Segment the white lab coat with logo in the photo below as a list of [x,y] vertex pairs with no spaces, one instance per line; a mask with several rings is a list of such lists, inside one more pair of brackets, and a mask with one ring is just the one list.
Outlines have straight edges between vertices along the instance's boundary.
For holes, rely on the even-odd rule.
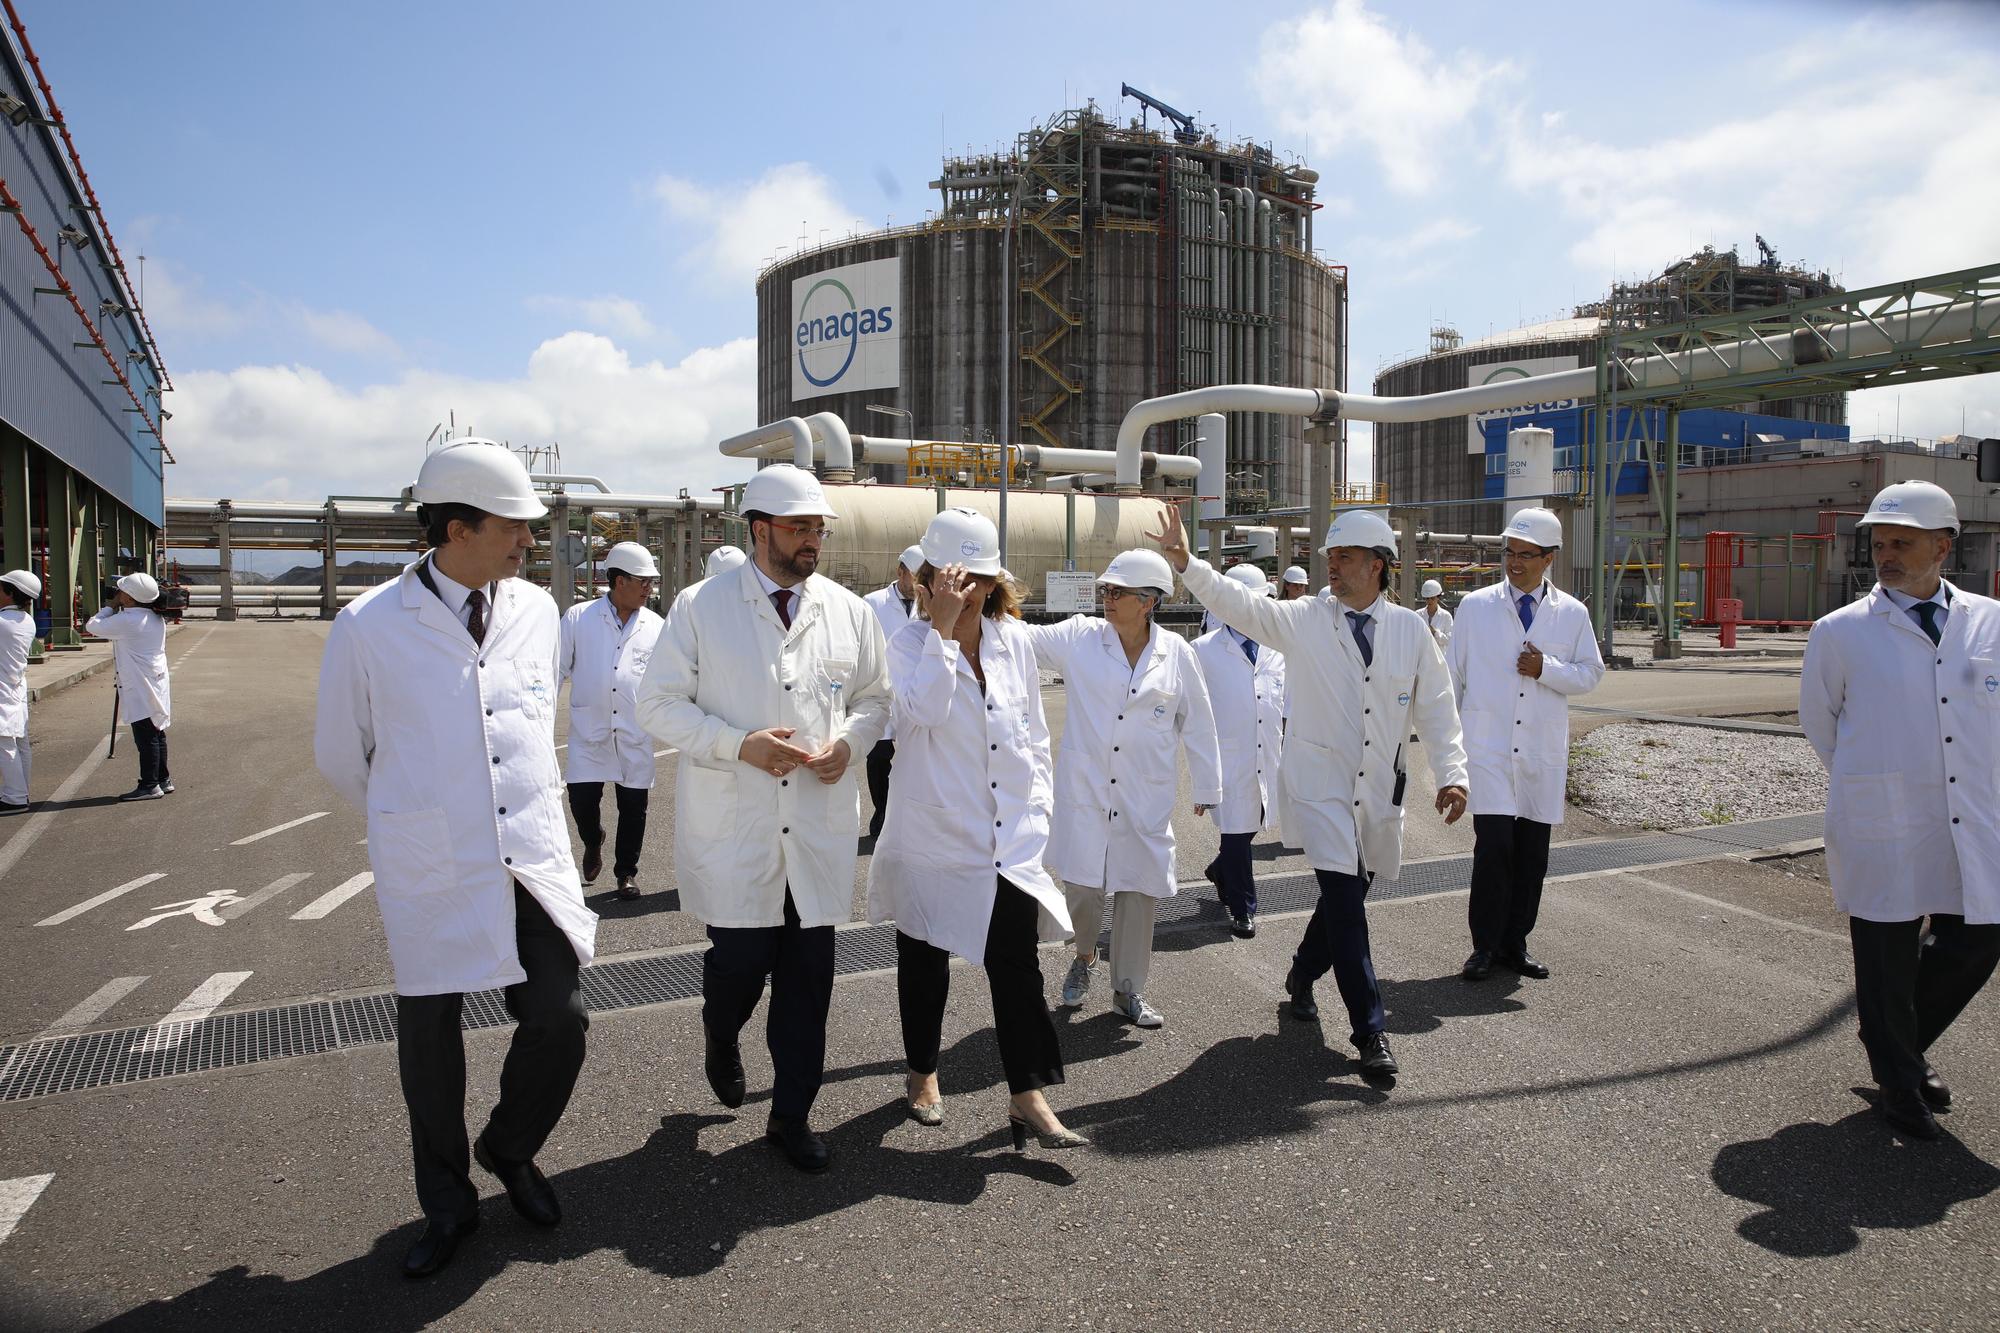
[[[910,608],[906,611],[896,586],[892,584],[868,594],[862,599],[875,613],[881,625],[885,643],[892,642],[903,627],[915,620],[916,605],[913,597]],[[881,739],[894,740],[896,735],[892,712],[892,718]],[[891,661],[890,689],[894,688],[893,665]]]
[[664,622],[661,616],[642,605],[622,624],[607,596],[571,607],[562,617],[559,677],[570,681],[570,723],[564,779],[569,783],[611,782],[627,788],[650,789],[656,780],[652,739],[638,722],[637,692]]
[[1065,897],[1043,866],[1054,797],[1049,742],[1035,653],[1020,620],[1002,617],[984,621],[978,655],[985,678],[984,694],[960,646],[937,635],[927,621],[911,622],[888,644],[899,736],[887,818],[869,870],[869,913],[873,923],[894,921],[901,932],[981,964],[1000,876],[1037,901],[1040,937],[1048,943],[1073,933]]
[[[1587,606],[1546,582],[1530,630],[1524,632],[1518,613],[1518,591],[1506,580],[1468,594],[1460,604],[1448,651],[1470,765],[1469,814],[1514,816],[1556,826],[1563,823],[1569,741],[1568,697],[1595,689],[1605,671]],[[1540,678],[1521,676],[1515,667],[1520,653],[1530,642],[1544,654]]]
[[1836,906],[1853,916],[1880,922],[1910,921],[1933,913],[1962,914],[1970,924],[2000,924],[2000,817],[1992,799],[2000,771],[2000,603],[1947,584],[1950,610],[1938,645],[1877,585],[1869,596],[1820,618],[1811,631],[1801,677],[1799,722],[1830,773],[1825,841]]
[[1283,653],[1261,644],[1254,667],[1238,642],[1225,627],[1199,637],[1192,644],[1202,669],[1216,726],[1222,774],[1222,800],[1211,812],[1220,833],[1238,834],[1277,830],[1279,822],[1279,778],[1283,748],[1283,711],[1286,671]]
[[1041,664],[1062,673],[1069,698],[1057,776],[1058,798],[1049,861],[1056,874],[1073,884],[1170,898],[1176,892],[1175,843],[1171,822],[1178,795],[1179,753],[1185,750],[1195,804],[1215,805],[1222,796],[1219,750],[1207,688],[1191,644],[1155,625],[1136,666],[1129,662],[1116,630],[1101,617],[1076,615],[1058,624],[1026,627]]
[[1252,593],[1196,558],[1182,577],[1189,591],[1226,624],[1285,654],[1291,709],[1281,769],[1281,837],[1287,845],[1302,847],[1314,868],[1354,875],[1359,865],[1387,880],[1399,877],[1404,813],[1402,748],[1413,730],[1420,736],[1439,786],[1463,786],[1466,764],[1448,669],[1421,615],[1378,598],[1368,612],[1373,617],[1372,666],[1364,663],[1339,600],[1325,596],[1278,603]]
[[[818,574],[796,585],[791,628],[786,630],[752,562],[687,588],[675,599],[639,691],[640,722],[660,742],[678,748],[675,859],[683,907],[709,927],[757,928],[782,926],[787,885],[804,928],[844,923],[851,918],[859,831],[859,783],[865,758],[887,724],[890,707],[880,622],[859,597]],[[796,727],[793,743],[814,751],[843,738],[851,751],[847,772],[830,786],[802,767],[781,778],[737,759],[743,741],[753,730]]]
[[1453,633],[1454,623],[1454,614],[1441,605],[1434,615],[1424,608],[1418,610],[1418,614],[1423,617],[1434,638],[1442,649],[1447,650]]
[[554,737],[560,621],[550,594],[518,578],[498,582],[483,645],[476,645],[463,623],[421,580],[414,563],[395,581],[370,590],[337,615],[328,637],[320,677],[315,738],[317,767],[342,796],[367,813],[368,853],[399,994],[418,995],[468,992],[516,984],[526,978],[518,958],[513,884],[518,882],[567,936],[581,966],[593,958],[597,917],[585,907],[562,807]]
[[157,614],[145,609],[105,607],[89,619],[84,628],[88,633],[112,642],[121,721],[129,723],[149,718],[160,729],[169,728],[171,712],[168,664],[165,650],[166,622]]
[[25,682],[25,672],[36,631],[33,615],[16,607],[10,606],[0,612],[0,737],[26,737],[28,725],[28,694]]

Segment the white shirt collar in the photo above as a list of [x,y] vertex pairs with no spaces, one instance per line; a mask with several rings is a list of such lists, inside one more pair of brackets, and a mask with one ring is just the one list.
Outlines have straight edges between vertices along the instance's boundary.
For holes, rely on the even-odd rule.
[[1920,599],[1899,590],[1884,587],[1883,591],[1896,606],[1906,611],[1911,610],[1922,601],[1929,601],[1949,609],[1950,601],[1948,594],[1949,584],[1942,580],[1937,590],[1930,598]]
[[[447,576],[432,557],[429,566],[437,594],[451,612],[462,619],[466,603],[472,590]],[[496,590],[495,586],[489,584],[486,591],[488,607],[493,605]]]
[[753,559],[748,563],[755,574],[767,599],[779,591],[789,591],[794,594],[794,607],[802,603],[806,588],[811,578],[801,581],[790,589],[784,589],[767,575]]
[[1503,580],[1510,603],[1518,607],[1521,596],[1526,595],[1531,596],[1538,607],[1545,600],[1550,587],[1548,580],[1545,578],[1532,593],[1524,594],[1509,580]]

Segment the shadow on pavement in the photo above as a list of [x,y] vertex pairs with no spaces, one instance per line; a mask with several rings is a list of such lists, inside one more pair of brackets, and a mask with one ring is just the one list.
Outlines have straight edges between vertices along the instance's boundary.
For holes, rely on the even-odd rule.
[[2000,1172],[1949,1133],[1935,1142],[1905,1142],[1870,1108],[1829,1124],[1807,1122],[1786,1126],[1767,1138],[1730,1144],[1719,1151],[1710,1175],[1720,1191],[1764,1208],[1738,1224],[1739,1235],[1764,1248],[1792,1258],[1830,1258],[1856,1249],[1863,1229],[1911,1229],[1939,1224],[1954,1205],[1986,1196],[2000,1187]]
[[621,899],[614,888],[607,891],[585,895],[585,905],[603,919],[612,920],[632,919],[681,910],[679,889],[646,892],[637,900]]
[[1518,1012],[1527,1007],[1516,995],[1522,988],[1522,979],[1516,974],[1497,970],[1484,981],[1473,983],[1462,980],[1456,970],[1435,978],[1402,980],[1381,978],[1379,983],[1387,1018],[1387,1031],[1393,1035],[1414,1035],[1438,1031],[1448,1019]]
[[482,1229],[462,1246],[450,1267],[432,1279],[411,1283],[399,1275],[402,1256],[422,1230],[417,1221],[378,1236],[367,1253],[299,1280],[251,1272],[247,1263],[228,1268],[181,1295],[148,1303],[98,1326],[105,1329],[229,1328],[415,1330],[431,1326],[474,1298],[485,1284],[514,1263],[551,1265],[607,1250],[621,1252],[632,1265],[670,1278],[699,1275],[723,1266],[740,1240],[756,1233],[811,1222],[881,1196],[960,1207],[978,1202],[994,1175],[1015,1175],[1058,1188],[1074,1183],[1064,1165],[1032,1156],[978,1156],[958,1147],[915,1153],[882,1141],[890,1129],[904,1122],[900,1100],[826,1131],[834,1165],[824,1176],[802,1176],[759,1138],[716,1153],[700,1146],[701,1130],[732,1122],[728,1115],[667,1115],[643,1146],[628,1155],[567,1170],[551,1178],[567,1213],[562,1227],[544,1232],[516,1219],[502,1194],[482,1199]]

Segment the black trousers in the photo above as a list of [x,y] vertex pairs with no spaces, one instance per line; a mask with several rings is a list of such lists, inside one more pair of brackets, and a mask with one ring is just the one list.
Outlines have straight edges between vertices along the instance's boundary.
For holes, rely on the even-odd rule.
[[[614,784],[618,820],[615,843],[613,872],[616,877],[635,875],[644,840],[650,790]],[[601,845],[604,839],[601,817],[602,782],[568,783],[569,801],[579,834],[587,846]]]
[[1525,951],[1526,940],[1536,924],[1547,868],[1552,827],[1548,824],[1508,815],[1474,815],[1475,845],[1467,916],[1474,949],[1507,956]]
[[[1065,1082],[1058,1035],[1047,1005],[1039,963],[1038,906],[1033,898],[1003,877],[998,882],[983,961],[991,993],[997,1042],[1010,1093],[1017,1094]],[[937,1072],[943,1017],[949,992],[950,954],[945,950],[897,931],[897,988],[906,1059],[910,1071],[928,1075]]]
[[[490,1153],[503,1164],[532,1161],[563,1115],[583,1063],[588,1022],[578,984],[578,964],[572,944],[529,893],[514,886],[518,956],[527,979],[504,990],[504,1001],[517,1025],[502,1068],[499,1098],[482,1133]],[[465,1125],[466,1067],[461,1025],[462,993],[397,997],[398,1058],[402,1089],[411,1122],[415,1184],[426,1217],[463,1220],[477,1213],[478,1194],[469,1177],[469,1148]]]
[[1314,982],[1331,970],[1350,1018],[1351,1036],[1358,1043],[1362,1037],[1386,1030],[1386,1018],[1371,954],[1365,899],[1373,877],[1366,872],[1345,874],[1315,868],[1320,897],[1294,956],[1294,970],[1299,981]]
[[1217,856],[1206,868],[1205,874],[1217,887],[1219,900],[1232,915],[1255,915],[1258,905],[1251,850],[1254,833],[1229,834],[1220,834],[1220,849]]
[[1861,1032],[1875,1081],[1885,1089],[1914,1091],[1928,1068],[1924,1054],[1984,986],[2000,961],[2000,925],[1968,925],[1961,915],[1934,914],[1929,918],[1930,934],[1925,940],[1922,920],[1883,923],[1849,917]]
[[881,740],[872,747],[866,759],[866,777],[873,809],[867,834],[871,839],[879,837],[885,818],[889,792],[889,783],[895,748],[893,740]]
[[139,785],[162,786],[169,780],[167,733],[148,717],[131,722],[130,727],[140,766]]
[[834,976],[835,944],[833,926],[804,928],[787,888],[782,926],[763,928],[707,928],[710,945],[703,962],[703,1020],[707,1032],[719,1040],[734,1043],[760,1000],[767,976],[771,985],[766,1037],[774,1068],[772,1115],[802,1120],[809,1114],[823,1079],[827,1022]]

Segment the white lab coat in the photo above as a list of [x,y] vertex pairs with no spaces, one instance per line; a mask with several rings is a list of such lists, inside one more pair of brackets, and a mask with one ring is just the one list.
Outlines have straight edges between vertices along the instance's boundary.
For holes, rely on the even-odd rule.
[[[885,643],[892,642],[903,627],[916,619],[916,605],[913,597],[909,610],[905,610],[900,593],[894,583],[865,595],[863,600],[876,615],[881,626]],[[892,711],[891,720],[882,737],[883,740],[894,740],[896,734]],[[894,688],[893,667],[891,663],[890,689]]]
[[1448,669],[1420,615],[1380,599],[1367,611],[1373,618],[1373,665],[1364,665],[1341,602],[1328,596],[1277,603],[1249,592],[1196,558],[1182,577],[1187,588],[1225,623],[1285,654],[1291,709],[1281,769],[1281,830],[1284,843],[1302,848],[1314,868],[1353,875],[1364,862],[1367,870],[1389,880],[1400,876],[1404,806],[1402,748],[1413,730],[1421,737],[1439,787],[1465,785],[1466,763]]
[[1049,860],[1056,874],[1072,884],[1164,898],[1176,893],[1175,844],[1171,820],[1178,796],[1179,752],[1186,752],[1194,804],[1215,805],[1222,796],[1219,750],[1207,688],[1192,646],[1178,635],[1151,626],[1148,644],[1135,667],[1129,661],[1115,629],[1099,616],[1074,615],[1058,624],[1026,627],[1041,664],[1062,673],[1069,698],[1057,776],[1058,797]]
[[[796,585],[792,625],[785,629],[751,562],[686,589],[675,600],[639,690],[640,722],[657,740],[679,749],[676,809],[676,871],[684,908],[710,927],[757,928],[782,926],[787,886],[803,927],[841,924],[851,918],[859,829],[859,781],[867,752],[880,737],[890,711],[880,624],[860,598],[818,574]],[[844,738],[852,754],[843,778],[830,786],[802,767],[781,778],[737,759],[743,741],[753,730],[796,727],[793,743],[814,751]]]
[[371,589],[338,614],[329,633],[320,676],[315,741],[317,766],[340,794],[367,814],[369,858],[399,995],[451,994],[512,985],[526,979],[517,954],[514,883],[527,890],[569,940],[581,966],[593,958],[597,917],[585,907],[562,807],[554,738],[560,622],[550,594],[518,578],[498,582],[483,646],[475,644],[462,621],[421,581],[414,563],[396,581]]
[[1192,645],[1202,668],[1216,727],[1222,774],[1222,800],[1211,812],[1220,833],[1238,834],[1277,830],[1279,822],[1279,778],[1283,748],[1283,710],[1286,674],[1284,654],[1260,643],[1254,668],[1239,643],[1225,627],[1196,639]]
[[1423,617],[1434,638],[1442,649],[1447,649],[1453,632],[1454,620],[1453,613],[1440,605],[1434,616],[1427,608],[1420,608],[1417,613]]
[[26,737],[28,722],[28,696],[25,673],[36,629],[32,614],[12,605],[0,611],[0,737]]
[[1043,866],[1054,796],[1049,741],[1035,653],[1020,620],[1004,617],[984,621],[979,651],[984,693],[957,642],[941,639],[927,622],[910,622],[888,645],[899,738],[887,818],[870,866],[868,899],[871,922],[895,922],[899,931],[982,964],[998,880],[1002,876],[1037,901],[1040,936],[1045,942],[1066,939],[1073,932],[1064,894]]
[[611,782],[627,788],[650,789],[656,780],[652,739],[638,722],[637,692],[664,622],[662,616],[643,606],[621,623],[607,596],[571,607],[562,617],[559,677],[570,682],[570,721],[564,779],[569,783]]
[[160,729],[169,728],[171,715],[169,673],[165,649],[166,623],[157,613],[143,609],[104,607],[84,625],[87,633],[112,642],[114,667],[121,720],[127,724],[148,718]]
[[2000,762],[2000,603],[1949,585],[1950,609],[1938,646],[1877,584],[1869,596],[1822,617],[1811,630],[1800,683],[1800,724],[1830,773],[1825,842],[1836,905],[1850,915],[1878,922],[1908,921],[1934,913],[1961,914],[1972,924],[2000,924],[2000,818],[1992,800]]
[[[1569,741],[1568,697],[1595,689],[1605,671],[1587,606],[1547,582],[1530,631],[1523,632],[1516,600],[1521,594],[1506,580],[1469,594],[1461,601],[1448,652],[1470,765],[1469,814],[1514,816],[1556,826],[1563,823]],[[1520,652],[1530,642],[1544,654],[1540,678],[1521,676],[1515,668]]]

